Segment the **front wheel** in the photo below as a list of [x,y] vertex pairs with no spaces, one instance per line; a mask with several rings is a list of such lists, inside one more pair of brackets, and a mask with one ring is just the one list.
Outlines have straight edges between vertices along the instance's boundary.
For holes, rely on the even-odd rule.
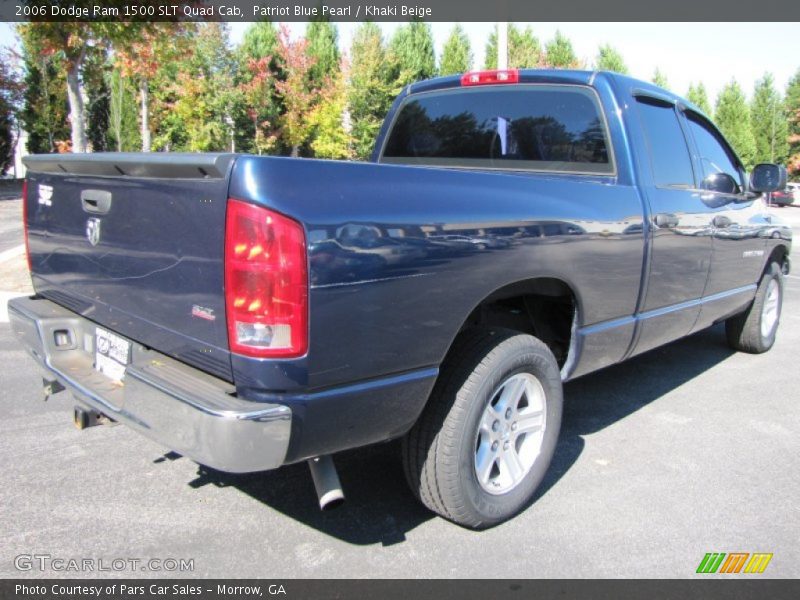
[[783,279],[781,269],[777,262],[772,262],[764,274],[758,286],[754,300],[747,310],[726,320],[726,334],[730,346],[737,350],[752,353],[762,353],[768,351],[774,344],[779,323],[783,298]]
[[559,368],[553,355],[546,345],[534,337],[503,329],[482,329],[469,332],[461,337],[446,361],[425,411],[403,442],[404,467],[409,484],[422,503],[435,512],[459,524],[473,528],[483,528],[503,522],[522,510],[531,499],[549,466],[559,434],[562,408],[562,389]]

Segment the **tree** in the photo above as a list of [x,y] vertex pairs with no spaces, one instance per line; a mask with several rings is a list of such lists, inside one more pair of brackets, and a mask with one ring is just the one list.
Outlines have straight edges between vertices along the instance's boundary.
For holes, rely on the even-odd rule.
[[788,152],[787,167],[793,180],[800,180],[800,70],[799,68],[787,85],[785,104],[788,123]]
[[27,150],[32,153],[56,153],[58,143],[66,140],[71,136],[67,115],[69,110],[64,73],[60,68],[61,61],[51,54],[45,55],[32,45],[27,37],[21,37],[22,55],[24,73],[22,97],[22,108],[19,118],[21,126],[28,133]]
[[352,139],[344,123],[344,116],[346,108],[347,98],[345,83],[347,79],[347,64],[343,60],[339,67],[331,75],[327,77],[320,92],[319,101],[313,109],[309,117],[310,123],[314,129],[313,139],[311,145],[314,155],[321,158],[344,159],[353,157]]
[[14,146],[16,123],[16,114],[20,104],[22,88],[17,74],[12,68],[9,53],[3,50],[0,54],[0,175],[4,173],[13,162],[14,158]]
[[705,114],[711,118],[713,118],[712,108],[710,104],[704,84],[701,81],[697,86],[690,84],[687,94],[687,99],[701,109]]
[[353,139],[353,147],[356,158],[365,159],[369,157],[382,122],[392,104],[396,91],[387,59],[387,55],[380,29],[375,23],[365,22],[355,30],[350,53],[352,63],[350,68],[347,100]]
[[[130,29],[130,23],[112,22],[80,22],[76,21],[54,22],[36,21],[17,25],[17,30],[28,50],[43,57],[53,57],[60,62],[60,66],[65,71],[67,95],[69,106],[71,134],[71,148],[73,152],[87,152],[88,146],[85,99],[86,95],[82,76],[85,62],[91,49],[107,45],[111,41],[124,38]],[[55,5],[69,4],[71,6],[76,4],[75,0],[68,2],[54,0],[49,3]]]
[[398,27],[390,43],[390,58],[394,72],[394,78],[400,87],[416,81],[430,78],[436,75],[434,47],[432,32],[429,24],[418,21],[413,21],[405,25]]
[[174,61],[189,51],[189,40],[194,29],[181,23],[166,22],[156,22],[148,23],[136,22],[129,24],[125,37],[117,36],[116,53],[117,65],[123,77],[130,78],[138,89],[140,108],[139,114],[141,147],[142,152],[150,152],[152,148],[150,115],[151,111],[151,102],[150,93],[151,81],[156,75],[161,65]]
[[469,40],[461,25],[456,24],[451,31],[449,36],[445,43],[441,58],[440,75],[448,75],[464,73],[472,69],[473,58]]
[[665,74],[657,67],[654,72],[652,79],[652,81],[655,85],[665,89],[669,89],[669,85],[668,80]]
[[783,163],[788,155],[788,125],[785,115],[783,101],[774,86],[774,79],[770,73],[766,73],[762,78],[755,83],[753,99],[751,105],[751,118],[755,148],[754,163],[766,162],[775,163]]
[[275,85],[276,80],[286,79],[279,64],[278,51],[278,29],[270,22],[263,21],[251,24],[245,32],[242,42],[236,51],[238,66],[238,85],[243,94],[244,112],[247,118],[240,128],[246,137],[242,140],[251,151],[259,154],[276,151],[280,141],[278,137],[278,119],[283,110],[282,100],[278,95]]
[[[512,23],[508,23],[508,67],[513,68],[534,68],[542,66],[543,59],[540,41],[534,36],[530,26],[521,31]],[[497,26],[490,35],[486,48],[485,69],[496,69],[498,65],[498,39]]]
[[333,77],[340,68],[340,56],[338,48],[338,33],[335,25],[328,20],[314,20],[307,25],[306,36],[308,43],[308,52],[314,63],[309,72],[310,84],[315,87],[321,87],[326,78]]
[[595,68],[599,70],[611,71],[623,74],[628,74],[628,69],[621,54],[609,44],[605,44],[599,48]]
[[235,64],[233,55],[228,45],[228,31],[226,23],[211,22],[202,24],[193,40],[191,53],[186,58],[174,62],[174,79],[170,86],[173,99],[169,107],[167,120],[180,130],[173,139],[180,140],[179,148],[191,151],[235,150],[234,116],[241,107],[241,90],[234,84]]
[[122,76],[119,68],[113,68],[108,76],[108,87],[110,91],[108,137],[112,146],[117,152],[130,151],[135,151],[141,147],[140,131],[138,125],[138,118],[136,94],[137,90],[128,79]]
[[737,153],[747,169],[752,168],[756,151],[755,142],[752,131],[750,110],[742,90],[737,81],[733,80],[722,89],[717,99],[715,109],[715,118],[716,124]]
[[571,41],[557,29],[554,39],[547,43],[545,50],[546,57],[545,59],[548,66],[555,68],[576,68],[581,65],[572,46]]
[[281,135],[291,150],[291,157],[298,157],[301,146],[309,141],[314,128],[307,117],[315,103],[319,90],[311,87],[309,74],[316,63],[314,58],[308,53],[308,39],[291,40],[289,28],[283,23],[279,35],[278,55],[285,74],[285,80],[275,82],[276,88],[284,103],[285,111],[281,117]]

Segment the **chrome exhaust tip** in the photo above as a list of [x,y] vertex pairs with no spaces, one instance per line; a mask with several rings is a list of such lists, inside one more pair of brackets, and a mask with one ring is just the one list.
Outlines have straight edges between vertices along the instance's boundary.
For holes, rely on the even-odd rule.
[[327,455],[307,460],[318,497],[320,509],[324,511],[333,509],[344,503],[345,497],[342,490],[341,485],[332,457]]

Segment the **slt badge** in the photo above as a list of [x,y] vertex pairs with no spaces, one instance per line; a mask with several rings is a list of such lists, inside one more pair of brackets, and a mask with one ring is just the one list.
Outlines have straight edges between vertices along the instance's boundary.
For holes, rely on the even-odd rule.
[[92,246],[97,246],[100,240],[100,233],[101,223],[100,219],[96,218],[89,218],[86,223],[86,237]]

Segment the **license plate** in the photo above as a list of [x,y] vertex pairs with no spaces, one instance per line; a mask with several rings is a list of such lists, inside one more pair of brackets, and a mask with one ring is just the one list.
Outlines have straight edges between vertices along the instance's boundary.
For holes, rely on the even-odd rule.
[[121,337],[103,329],[97,328],[95,336],[95,369],[115,381],[122,381],[124,377],[126,367],[130,361],[130,342]]

